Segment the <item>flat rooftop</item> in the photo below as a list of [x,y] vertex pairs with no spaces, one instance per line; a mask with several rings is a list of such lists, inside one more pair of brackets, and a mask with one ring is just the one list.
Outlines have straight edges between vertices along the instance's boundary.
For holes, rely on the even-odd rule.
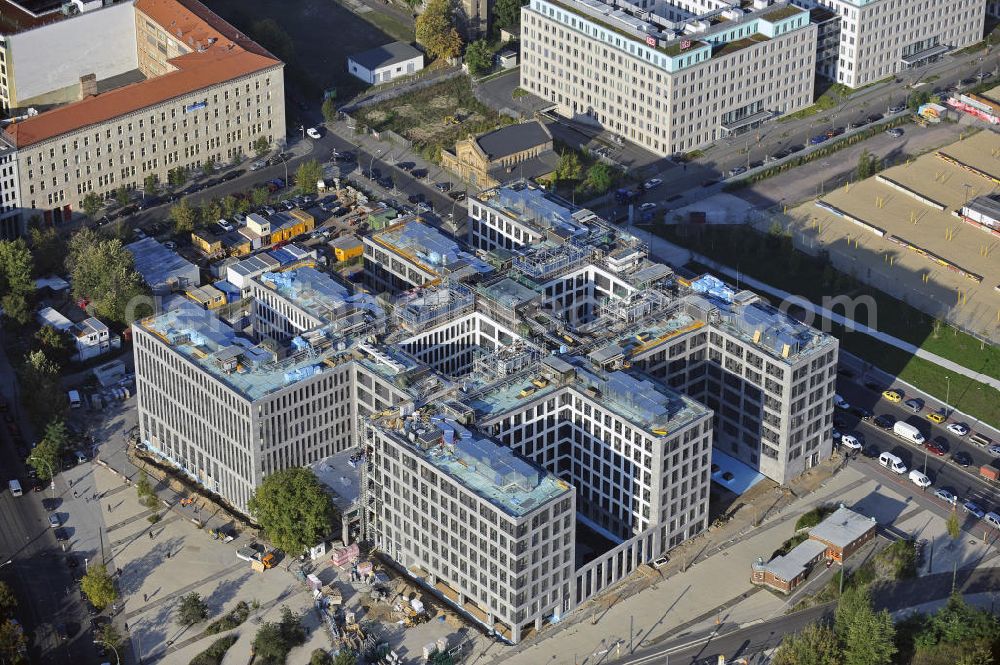
[[169,61],[175,70],[156,77],[128,85],[50,110],[6,126],[3,131],[17,147],[21,148],[172,100],[209,87],[282,64],[278,59],[218,16],[197,0],[136,0],[135,7],[182,43],[190,45],[198,44],[201,48],[190,47],[188,52]]
[[352,295],[349,289],[332,278],[327,274],[310,267],[306,267],[283,272],[266,272],[257,278],[258,282],[286,300],[321,320],[330,320],[345,309]]
[[387,429],[390,435],[429,462],[459,484],[514,517],[521,517],[574,491],[571,486],[532,462],[516,455],[512,449],[445,421],[430,425],[411,443],[406,437],[409,430]]
[[749,291],[736,292],[716,277],[709,275],[704,275],[690,282],[692,295],[687,296],[687,301],[700,309],[716,308],[721,316],[719,327],[747,342],[774,359],[790,363],[802,357],[833,346],[836,342],[835,338],[805,324],[784,313]]
[[513,308],[530,301],[540,296],[540,292],[533,289],[509,277],[505,278],[499,281],[481,288],[480,291],[489,298],[509,308]]
[[564,385],[550,379],[547,385],[539,387],[533,380],[544,375],[542,367],[524,373],[475,394],[466,403],[482,414],[489,416],[502,414],[518,408],[527,402],[546,398],[556,393],[572,388],[588,396],[637,427],[651,432],[676,430],[710,413],[709,409],[690,398],[663,385],[631,372],[619,371],[603,373],[579,358],[569,358],[570,362],[565,364],[568,370],[575,370],[575,377]]
[[151,288],[155,289],[167,286],[171,279],[180,275],[185,277],[189,276],[194,277],[196,282],[200,282],[200,272],[197,266],[186,260],[176,252],[169,249],[154,238],[145,238],[129,244],[125,247],[134,257],[135,268]]
[[332,339],[326,345],[303,349],[283,359],[279,359],[268,349],[238,334],[211,312],[185,301],[171,311],[139,321],[134,324],[160,339],[163,343],[248,400],[257,400],[273,392],[320,373],[329,371],[348,359],[346,348],[339,349]]
[[335,506],[342,514],[351,510],[357,503],[360,491],[360,479],[361,463],[359,450],[355,447],[337,453],[311,464],[310,468],[323,485],[328,489]]
[[[790,225],[815,245],[829,247],[832,255],[843,253],[856,258],[858,279],[875,284],[894,283],[894,288],[915,294],[908,302],[930,314],[950,320],[970,330],[980,331],[995,340],[1000,339],[996,313],[1000,308],[1000,268],[995,255],[996,236],[953,215],[967,202],[993,192],[1000,177],[1000,162],[992,155],[1000,153],[1000,134],[985,130],[877,174],[884,180],[874,177],[843,187],[789,211]],[[959,269],[982,280],[961,274]]]
[[371,236],[374,241],[409,260],[431,273],[449,272],[466,266],[479,273],[486,273],[494,271],[491,266],[465,250],[453,239],[421,221],[412,218],[391,226]]
[[585,235],[590,230],[573,216],[580,210],[567,205],[539,188],[529,187],[526,183],[520,182],[515,184],[496,188],[482,192],[475,197],[481,203],[543,233],[549,230],[560,230],[563,234],[571,237]]

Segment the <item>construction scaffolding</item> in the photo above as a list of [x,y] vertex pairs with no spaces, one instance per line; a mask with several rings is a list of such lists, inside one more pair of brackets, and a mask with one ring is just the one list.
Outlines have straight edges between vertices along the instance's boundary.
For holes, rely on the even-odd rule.
[[458,283],[451,284],[447,282],[435,288],[418,288],[411,291],[397,304],[394,313],[398,322],[411,333],[418,333],[437,326],[471,312],[475,306],[475,294],[467,287]]
[[495,349],[477,347],[473,363],[473,373],[476,377],[489,382],[500,380],[535,364],[540,356],[539,349],[521,340],[515,340],[513,344]]
[[592,253],[592,249],[571,242],[555,246],[547,247],[529,253],[525,253],[514,257],[512,263],[512,268],[537,281],[547,281],[584,263],[589,259]]

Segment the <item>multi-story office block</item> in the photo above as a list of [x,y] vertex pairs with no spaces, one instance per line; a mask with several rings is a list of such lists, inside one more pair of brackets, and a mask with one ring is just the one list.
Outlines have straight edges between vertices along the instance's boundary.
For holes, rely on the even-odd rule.
[[[823,7],[838,18],[839,50],[837,59],[819,58],[816,70],[822,75],[850,87],[860,87],[894,75],[903,70],[932,62],[950,51],[965,47],[983,39],[987,0],[950,0],[943,2],[924,0],[795,0],[804,7]],[[823,13],[820,20],[827,21],[828,17]]]
[[[30,88],[32,98],[53,100],[3,128],[4,136],[16,149],[23,219],[36,214],[48,222],[67,220],[90,192],[108,198],[117,187],[139,188],[150,174],[166,183],[170,169],[193,168],[209,160],[228,162],[253,152],[252,143],[262,136],[270,142],[284,137],[283,63],[195,0],[135,0],[38,27],[37,31],[67,31],[74,38],[65,43],[55,35],[29,47],[14,46],[14,61],[21,100]],[[52,58],[61,58],[60,66],[47,76],[34,71]],[[22,79],[54,91],[51,96],[21,83]],[[88,48],[73,50],[72,44],[85,40]],[[113,37],[99,36],[112,28]],[[35,30],[17,37],[34,37]]]
[[521,9],[521,87],[555,103],[558,112],[577,121],[594,123],[662,156],[687,151],[747,130],[769,119],[812,104],[817,28],[810,22],[808,11],[789,4],[700,2],[686,3],[616,1],[612,4],[594,0],[533,0]]
[[367,235],[363,238],[365,274],[366,281],[374,290],[394,292],[438,282],[445,277],[458,280],[486,274],[492,271],[492,267],[463,249],[457,242],[440,231],[424,223],[417,217],[407,217],[381,230]]
[[710,483],[732,469],[747,478],[787,481],[830,454],[837,344],[834,339],[793,320],[747,291],[735,292],[714,278],[680,279],[666,266],[650,261],[640,240],[542,190],[521,183],[482,193],[470,201],[473,251],[413,218],[404,220],[365,238],[366,269],[379,290],[391,291],[391,316],[382,315],[386,300],[357,292],[317,269],[239,271],[241,288],[253,301],[249,337],[236,333],[194,305],[138,322],[134,333],[141,435],[150,449],[242,510],[254,487],[268,474],[360,445],[351,457],[360,461],[357,507],[362,535],[439,597],[512,642],[560,618],[707,527]]
[[15,149],[0,136],[0,239],[13,239],[22,234],[20,215],[20,196],[17,160]]
[[541,628],[544,622],[563,613],[570,600],[574,570],[575,508],[573,487],[515,454],[510,448],[474,434],[454,421],[436,415],[428,425],[414,419],[382,418],[369,425],[371,493],[377,506],[371,534],[374,544],[404,567],[423,569],[425,582],[455,604],[513,641],[519,641],[526,627]]

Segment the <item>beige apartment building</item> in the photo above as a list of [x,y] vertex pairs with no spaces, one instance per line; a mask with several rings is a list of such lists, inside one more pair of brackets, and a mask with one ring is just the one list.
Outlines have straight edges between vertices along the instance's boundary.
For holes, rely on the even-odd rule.
[[[102,92],[96,75],[80,75],[78,100],[11,122],[3,128],[5,138],[16,148],[22,224],[34,214],[53,224],[70,218],[91,191],[106,198],[118,187],[141,188],[146,177],[152,174],[165,183],[172,168],[195,168],[209,159],[222,163],[252,152],[252,143],[261,136],[273,142],[284,136],[283,63],[195,0],[138,0],[129,4],[137,47],[131,56],[139,80]],[[83,17],[53,24],[57,26],[71,23]],[[93,11],[95,17],[108,10]],[[77,71],[87,71],[86,62]]]
[[769,5],[762,0],[742,7],[719,3],[692,11],[662,2],[640,6],[621,0],[613,6],[597,0],[533,0],[522,9],[522,46],[521,87],[555,103],[558,113],[578,121],[590,122],[663,156],[690,151],[719,139],[750,130],[767,120],[812,104],[816,45],[816,26],[810,22],[809,11],[786,3]]
[[823,8],[839,18],[837,56],[820,64],[817,73],[855,89],[886,78],[907,69],[932,62],[950,51],[963,48],[983,39],[985,16],[988,8],[985,0],[798,0],[803,6]]

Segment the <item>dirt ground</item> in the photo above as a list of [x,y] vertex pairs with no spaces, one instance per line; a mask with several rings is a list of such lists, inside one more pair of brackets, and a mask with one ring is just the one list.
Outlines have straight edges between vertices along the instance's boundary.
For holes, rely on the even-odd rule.
[[253,24],[265,19],[273,19],[291,39],[293,46],[293,58],[286,58],[286,86],[302,100],[311,104],[320,101],[324,90],[334,87],[338,88],[338,99],[342,100],[366,86],[347,72],[347,59],[349,55],[393,42],[397,39],[380,29],[375,23],[362,18],[376,13],[357,3],[362,9],[361,15],[334,0],[285,0],[281,2],[266,0],[206,0],[211,9],[236,26],[254,36]]

